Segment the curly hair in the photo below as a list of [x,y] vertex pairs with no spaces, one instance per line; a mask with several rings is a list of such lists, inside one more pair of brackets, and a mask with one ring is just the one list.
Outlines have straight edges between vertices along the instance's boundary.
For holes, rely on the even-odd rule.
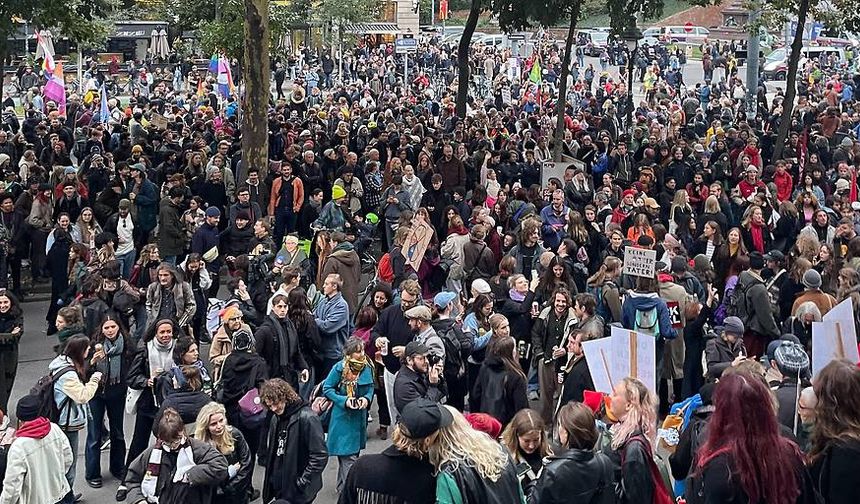
[[284,402],[288,405],[294,404],[301,399],[291,385],[282,379],[278,378],[274,378],[265,381],[260,388],[260,399],[265,404],[273,404],[279,402]]

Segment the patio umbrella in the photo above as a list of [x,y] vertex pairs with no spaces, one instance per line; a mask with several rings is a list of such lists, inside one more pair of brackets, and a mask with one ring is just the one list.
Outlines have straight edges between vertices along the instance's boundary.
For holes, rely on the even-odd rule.
[[158,38],[157,55],[163,59],[165,59],[169,56],[170,50],[166,29],[162,28],[158,34]]
[[158,30],[154,29],[151,34],[149,46],[147,51],[150,55],[154,57],[158,55],[158,41],[159,39],[158,34]]
[[[43,40],[45,46],[51,57],[55,56],[55,52],[53,44],[52,35],[50,30],[41,30],[39,33],[40,38]],[[45,51],[41,45],[37,43],[36,58],[37,59],[45,56]]]

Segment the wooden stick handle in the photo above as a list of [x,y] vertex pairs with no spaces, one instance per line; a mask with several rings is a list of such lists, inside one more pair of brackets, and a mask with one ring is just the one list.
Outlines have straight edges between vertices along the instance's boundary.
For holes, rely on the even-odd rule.
[[630,345],[630,376],[638,379],[638,358],[637,351],[638,347],[637,342],[637,334],[635,331],[631,331],[630,334],[629,347]]

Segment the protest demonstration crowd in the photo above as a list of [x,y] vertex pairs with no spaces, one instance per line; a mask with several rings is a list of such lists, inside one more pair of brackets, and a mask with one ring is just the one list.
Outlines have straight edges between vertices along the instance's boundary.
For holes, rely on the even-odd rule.
[[[180,62],[155,82],[136,67],[130,97],[106,96],[103,73],[95,63],[84,72],[85,89],[56,100],[39,74],[19,116],[7,101],[0,136],[0,380],[2,504],[72,504],[102,486],[116,487],[116,500],[137,504],[307,504],[328,491],[342,504],[493,503],[849,503],[860,491],[860,382],[856,330],[860,326],[859,73],[847,70],[857,62],[808,59],[800,70],[797,107],[783,118],[783,95],[760,83],[752,118],[730,44],[704,42],[702,63],[660,45],[636,51],[634,82],[625,82],[627,55],[613,46],[596,70],[575,47],[561,146],[564,162],[551,162],[562,48],[547,37],[536,40],[534,54],[512,67],[509,51],[473,45],[470,65],[488,89],[470,93],[466,117],[455,115],[456,47],[423,36],[411,71],[405,76],[391,45],[359,41],[340,62],[305,49],[272,65],[274,85],[268,115],[268,165],[255,167],[241,160],[241,74],[222,56],[209,71]],[[57,355],[36,383],[16,383],[25,298],[40,284],[50,289],[46,331]],[[683,68],[704,64],[705,81],[684,83]],[[774,155],[779,122],[791,121],[787,143]],[[323,488],[323,470],[337,459],[336,488]],[[370,436],[388,441],[383,452],[362,454]],[[30,391],[12,405],[13,384]],[[77,464],[84,464],[85,481],[76,480]],[[630,101],[632,125],[622,121]]]

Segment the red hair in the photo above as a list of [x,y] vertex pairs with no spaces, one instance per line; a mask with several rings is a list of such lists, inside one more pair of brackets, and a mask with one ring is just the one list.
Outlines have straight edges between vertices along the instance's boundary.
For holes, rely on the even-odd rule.
[[707,439],[700,449],[695,473],[700,476],[705,466],[718,456],[725,455],[729,458],[733,475],[751,502],[767,502],[771,504],[792,504],[800,494],[800,484],[798,470],[802,463],[800,451],[794,443],[781,437],[770,392],[762,380],[744,373],[735,373],[721,378],[715,389],[714,400],[715,411],[709,422]]

